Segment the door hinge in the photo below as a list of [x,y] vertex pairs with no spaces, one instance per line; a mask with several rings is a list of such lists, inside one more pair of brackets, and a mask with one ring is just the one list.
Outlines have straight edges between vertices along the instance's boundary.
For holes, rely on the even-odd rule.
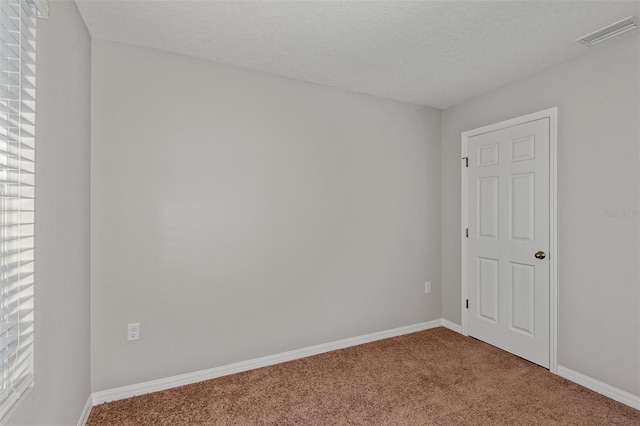
[[465,160],[465,167],[467,167],[468,169],[469,165],[469,159],[468,157],[464,157],[461,159]]
[[466,299],[466,309],[469,309],[469,299]]
[[466,228],[465,235],[467,239],[469,236],[469,228]]

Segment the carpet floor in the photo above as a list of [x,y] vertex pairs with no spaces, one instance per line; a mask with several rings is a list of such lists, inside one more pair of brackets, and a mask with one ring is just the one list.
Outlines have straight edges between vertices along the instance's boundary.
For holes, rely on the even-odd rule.
[[86,425],[347,425],[640,425],[640,412],[557,376],[542,368],[484,343],[443,328],[437,328],[318,355],[168,390],[95,406]]

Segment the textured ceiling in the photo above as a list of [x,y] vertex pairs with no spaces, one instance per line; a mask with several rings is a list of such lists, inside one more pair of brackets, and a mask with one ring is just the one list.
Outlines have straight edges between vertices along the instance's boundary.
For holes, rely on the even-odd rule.
[[440,108],[445,108],[487,91],[588,52],[589,48],[575,43],[574,39],[631,15],[640,15],[640,1],[424,1],[420,2],[390,1],[245,1],[145,0],[76,0],[92,37],[175,53],[397,100]]

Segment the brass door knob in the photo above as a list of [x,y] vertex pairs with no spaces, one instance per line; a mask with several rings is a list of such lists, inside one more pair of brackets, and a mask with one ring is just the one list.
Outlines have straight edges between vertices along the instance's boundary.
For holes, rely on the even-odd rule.
[[545,252],[541,251],[537,251],[534,256],[538,259],[544,259],[546,256]]

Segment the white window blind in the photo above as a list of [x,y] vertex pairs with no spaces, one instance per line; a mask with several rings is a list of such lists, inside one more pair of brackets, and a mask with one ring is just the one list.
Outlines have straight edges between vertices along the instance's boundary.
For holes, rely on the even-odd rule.
[[34,262],[35,120],[35,98],[36,8],[33,1],[19,0],[0,0],[0,419],[2,419],[34,381],[33,349],[34,345]]

